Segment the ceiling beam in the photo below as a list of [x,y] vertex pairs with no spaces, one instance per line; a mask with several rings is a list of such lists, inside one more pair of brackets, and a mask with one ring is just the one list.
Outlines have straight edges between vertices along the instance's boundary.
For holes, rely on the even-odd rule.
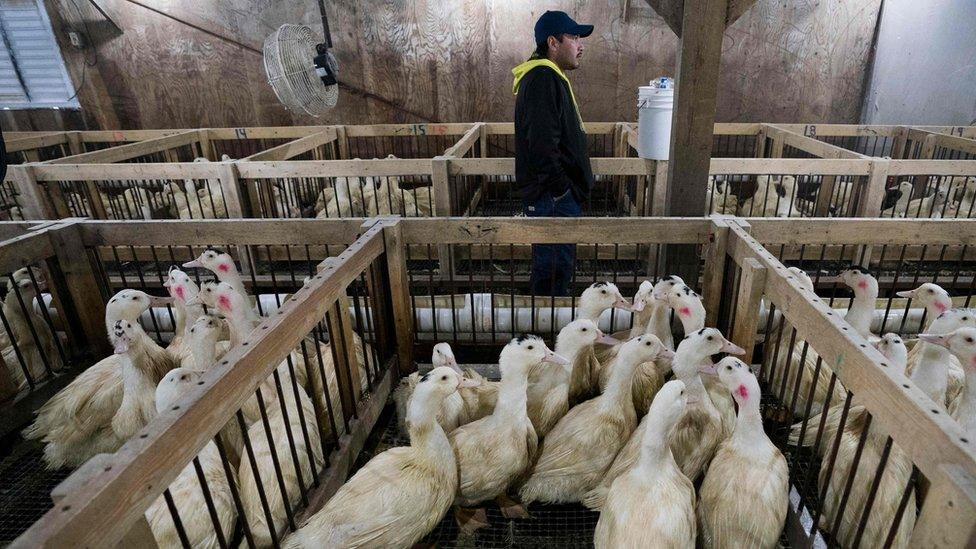
[[725,24],[726,28],[730,26],[742,16],[757,0],[728,0],[728,6]]
[[659,16],[663,18],[675,34],[680,37],[682,33],[682,21],[684,0],[646,0]]

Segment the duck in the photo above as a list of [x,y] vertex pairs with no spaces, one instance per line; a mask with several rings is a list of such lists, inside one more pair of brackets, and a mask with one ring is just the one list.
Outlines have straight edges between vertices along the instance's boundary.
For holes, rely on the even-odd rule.
[[182,359],[180,365],[184,369],[196,372],[204,372],[210,369],[214,362],[219,358],[217,345],[223,326],[223,320],[211,315],[202,315],[194,321],[187,331],[185,343],[189,355]]
[[[230,254],[217,248],[207,247],[197,259],[183,263],[182,268],[203,268],[212,272],[220,282],[225,282],[241,295],[250,298],[236,264]],[[256,322],[260,319],[250,306],[247,311],[249,320]]]
[[[913,350],[918,349],[914,357],[910,351],[907,369],[909,376],[915,384],[941,408],[947,411],[949,403],[956,399],[964,383],[965,375],[957,358],[943,346],[933,344],[920,338]],[[943,335],[962,327],[976,327],[976,311],[969,309],[951,309],[939,315],[927,329],[928,335]]]
[[[818,433],[822,433],[819,438],[818,452],[821,456],[825,455],[831,446],[837,431],[843,413],[844,403],[841,401],[832,406],[827,412],[827,418],[822,421],[819,413],[791,426],[788,441],[790,445],[808,447],[817,444]],[[899,374],[904,374],[908,358],[908,350],[902,337],[896,333],[886,333],[879,339],[871,344],[887,359],[893,371]],[[860,406],[855,404],[849,410],[856,410]]]
[[12,284],[8,283],[9,290],[3,300],[2,307],[3,317],[13,337],[8,339],[9,345],[3,348],[0,354],[10,376],[10,380],[20,391],[47,378],[48,374],[61,369],[62,363],[58,348],[57,336],[52,332],[53,328],[37,310],[34,305],[36,298],[43,304],[43,298],[38,293],[44,289],[42,281],[36,284],[30,277],[15,279]]
[[[207,496],[211,502],[218,520],[225,545],[232,537],[236,521],[236,511],[229,482],[236,482],[236,478],[228,479],[215,442],[209,441],[195,458],[206,481],[209,496],[204,495],[194,462],[189,463],[167,488],[173,500],[190,547],[197,549],[215,549],[222,547],[207,505]],[[168,372],[159,383],[154,395],[157,414],[163,414],[202,378],[202,372],[177,368]],[[158,546],[163,549],[183,547],[170,512],[163,496],[159,496],[146,510],[145,516]]]
[[[42,290],[46,287],[46,281],[43,276],[42,272],[35,268],[31,268],[29,273],[28,268],[24,267],[13,272],[5,282],[5,288],[8,295],[20,286],[21,281],[30,281],[32,276]],[[0,350],[10,346],[11,342],[10,335],[7,331],[4,325],[0,322]],[[10,314],[6,312],[4,313],[8,318],[8,323]]]
[[410,446],[391,448],[375,456],[361,468],[327,501],[323,508],[312,516],[281,545],[286,549],[330,547],[409,547],[427,535],[449,510],[458,490],[458,470],[454,451],[448,438],[436,419],[444,399],[468,381],[448,367],[437,367],[421,377],[409,406]]
[[356,196],[356,200],[352,200],[352,194],[362,194],[362,187],[357,178],[338,177],[332,186],[324,188],[321,192],[315,206],[316,218],[334,218],[365,217],[365,210],[360,196]]
[[[782,395],[782,399],[799,418],[820,414],[827,401],[832,406],[844,401],[846,392],[841,382],[836,380],[830,393],[832,371],[830,367],[806,341],[793,341],[794,336],[782,333],[786,323],[781,323],[766,341],[774,356],[775,365],[772,370],[769,385],[775,393]],[[861,266],[853,265],[840,273],[838,278],[855,293],[844,318],[857,333],[871,341],[875,339],[870,329],[878,293],[878,281],[869,270]],[[803,287],[808,288],[807,281],[803,279]],[[780,344],[784,349],[780,354]]]
[[[890,206],[882,210],[881,217],[904,217],[908,210],[914,186],[911,181],[902,179],[894,189],[890,189],[888,192],[894,201]],[[886,195],[886,203],[888,198]]]
[[175,266],[171,266],[163,285],[173,300],[173,316],[174,334],[167,348],[173,355],[181,360],[185,360],[189,355],[189,350],[185,343],[186,332],[199,316],[203,314],[202,306],[189,307],[185,304],[200,292],[200,288],[186,273]]
[[[101,360],[82,372],[64,388],[41,406],[33,423],[22,432],[25,439],[44,441],[44,465],[49,469],[79,466],[96,454],[114,452],[122,443],[112,430],[112,421],[123,400],[122,359],[114,354]],[[123,320],[133,323],[150,308],[169,305],[172,299],[152,296],[138,290],[124,289],[114,295],[106,305],[105,318],[107,333],[112,334],[116,321]],[[152,372],[155,385],[168,370]],[[167,362],[161,368],[170,368]]]
[[965,385],[960,398],[952,403],[949,411],[951,416],[959,423],[966,435],[971,440],[976,439],[976,328],[970,327],[962,327],[945,334],[920,334],[920,340],[945,348],[952,352],[964,369],[966,377]]
[[[409,438],[409,430],[407,424],[407,415],[409,408],[409,402],[421,376],[420,372],[414,372],[401,379],[393,393],[393,399],[396,412],[398,429],[402,437]],[[450,433],[460,425],[466,422],[465,405],[459,390],[445,398],[443,405],[437,416],[437,421],[446,433]],[[433,347],[431,363],[433,368],[442,367],[450,367],[463,376],[450,344],[445,342],[440,342]]]
[[[738,415],[732,435],[721,443],[712,460],[700,488],[697,510],[700,543],[705,547],[776,548],[784,526],[789,502],[789,470],[785,458],[764,432],[760,410],[761,391],[758,381],[747,365],[737,358],[729,356],[722,359],[716,366],[718,377],[738,404]],[[740,505],[742,501],[750,502],[747,506]]]
[[619,547],[669,547],[693,549],[696,544],[695,511],[695,488],[676,465],[669,442],[670,434],[685,412],[687,397],[684,383],[678,379],[666,383],[654,398],[648,413],[657,419],[643,424],[639,457],[631,469],[614,480],[609,489],[594,532],[594,544],[597,549],[611,549]]
[[946,204],[948,200],[948,191],[943,188],[938,188],[930,195],[910,201],[907,207],[905,215],[907,217],[921,218],[926,217],[941,218]]
[[111,421],[111,427],[119,441],[123,442],[133,436],[151,420],[155,417],[155,392],[158,381],[167,372],[179,366],[172,356],[147,336],[140,325],[123,319],[116,321],[111,334],[115,354],[120,360],[123,388],[122,400]]
[[[718,445],[728,434],[721,416],[704,387],[700,375],[701,371],[715,373],[709,357],[720,352],[744,355],[745,350],[728,341],[716,328],[704,328],[685,337],[681,342],[672,359],[673,376],[685,384],[688,401],[686,413],[676,426],[671,435],[671,447],[677,464],[689,479],[697,479],[707,466]],[[629,438],[597,485],[585,494],[582,503],[589,509],[600,510],[604,505],[610,486],[621,475],[630,470],[640,455],[642,433],[646,431],[645,423],[657,421],[649,411],[641,420],[641,425]]]
[[[897,297],[906,298],[917,302],[923,306],[925,310],[925,320],[922,325],[920,332],[924,332],[928,330],[934,320],[943,313],[953,308],[953,303],[951,298],[946,290],[937,284],[933,283],[923,283],[919,287],[912,290],[902,291],[896,292]],[[911,351],[909,354],[909,372],[912,368],[911,363],[914,355]]]
[[[591,320],[599,326],[601,317],[606,310],[612,308],[619,308],[625,310],[632,310],[632,306],[622,295],[616,285],[610,282],[601,281],[593,283],[583,291],[577,303],[576,318]],[[585,361],[578,361],[574,366],[570,387],[570,402],[579,402],[588,398],[597,392],[598,386],[598,374],[600,365],[595,353]]]
[[[522,506],[508,504],[505,494],[509,486],[524,474],[535,457],[538,441],[536,432],[527,412],[527,393],[530,371],[548,362],[562,368],[572,364],[569,360],[550,350],[540,337],[532,335],[522,335],[510,341],[502,350],[499,359],[501,378],[497,403],[491,415],[460,427],[448,435],[455,454],[459,470],[459,487],[455,503],[460,507],[472,507],[501,495],[503,515],[512,518],[527,516]],[[459,521],[464,525],[463,515],[459,513]]]
[[799,210],[795,207],[796,187],[795,177],[790,175],[779,176],[759,175],[756,179],[757,185],[754,194],[744,201],[740,209],[742,215],[750,217],[781,217],[800,216]]
[[[660,291],[653,294],[653,298],[668,310],[674,310],[682,324],[686,333],[691,333],[704,327],[705,317],[705,309],[698,295],[686,285],[671,284],[671,280],[659,282]],[[635,408],[640,416],[644,415],[657,391],[663,385],[665,377],[671,366],[663,359],[660,363],[653,361],[639,365],[634,375],[632,390]],[[605,387],[615,367],[615,361],[612,359],[600,368],[598,381],[601,389]],[[733,415],[731,403],[727,406]]]
[[617,365],[609,382],[602,394],[572,408],[551,430],[540,446],[538,459],[529,477],[518,490],[523,504],[539,501],[553,503],[576,502],[599,483],[620,448],[636,427],[637,419],[631,391],[634,371],[639,364],[670,353],[654,335],[644,335],[630,340],[622,346],[617,355]]
[[558,334],[555,348],[556,354],[569,360],[566,365],[546,363],[537,366],[530,372],[527,393],[527,403],[528,415],[539,438],[545,437],[569,409],[569,387],[571,376],[577,361],[588,361],[595,344],[614,344],[616,340],[604,334],[591,319],[577,319],[564,326]]

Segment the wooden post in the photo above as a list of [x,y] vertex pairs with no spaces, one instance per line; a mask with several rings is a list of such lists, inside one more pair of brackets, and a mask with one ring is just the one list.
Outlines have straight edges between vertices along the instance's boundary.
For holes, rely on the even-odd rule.
[[199,144],[201,156],[213,161],[219,161],[221,158],[217,158],[213,144],[210,139],[210,129],[201,129],[199,132]]
[[84,337],[87,346],[94,356],[105,356],[111,354],[111,348],[108,343],[104,319],[104,301],[101,295],[97,278],[83,243],[78,218],[72,218],[51,228],[49,232],[52,244],[56,254],[57,264],[71,300],[61,299],[62,310],[60,312],[67,325],[75,324]]
[[762,158],[765,156],[766,136],[766,130],[761,125],[756,136],[756,144],[754,156],[756,158]]
[[712,225],[708,237],[709,242],[705,260],[703,278],[701,290],[706,311],[706,326],[717,326],[718,317],[721,306],[728,242],[728,217],[712,215]]
[[[862,192],[856,215],[860,218],[876,218],[881,217],[881,209],[886,192],[888,174],[891,161],[886,159],[876,159],[871,161],[870,170],[866,190]],[[858,264],[866,268],[870,268],[871,258],[873,247],[869,245],[859,245],[855,250],[855,260],[860,259]]]
[[820,188],[815,205],[814,215],[817,217],[828,217],[837,177],[836,175],[822,176]]
[[[674,216],[704,216],[708,173],[712,146],[721,49],[726,21],[728,0],[684,0],[677,62],[676,91],[668,167],[668,214]],[[697,278],[698,262],[694,246],[668,245],[668,263],[670,270],[691,283]]]
[[239,174],[235,162],[217,162],[219,177],[219,183],[223,197],[227,216],[229,218],[241,218],[245,217],[243,203],[241,196]]
[[336,127],[337,139],[336,139],[339,151],[339,159],[350,159],[349,143],[345,125],[341,125]]
[[[921,160],[932,160],[938,143],[938,134],[926,134],[922,142],[922,145],[918,159]],[[928,183],[928,177],[924,175],[917,175],[912,177],[913,187],[913,197],[923,197]]]
[[413,342],[414,338],[413,315],[410,296],[410,285],[409,274],[406,262],[406,248],[402,236],[402,227],[398,220],[388,221],[384,229],[384,234],[386,261],[390,294],[392,299],[393,317],[395,327],[397,354],[400,375],[406,375],[416,370],[413,355]]
[[76,155],[85,153],[80,132],[74,131],[70,131],[65,134],[70,155]]
[[[432,178],[433,210],[434,217],[442,218],[451,217],[452,194],[450,185],[449,168],[449,158],[442,156],[438,156],[431,160]],[[450,252],[452,248],[448,245],[438,245],[438,254],[439,272],[442,277],[449,276],[453,279],[454,269]]]
[[15,165],[7,167],[18,195],[18,203],[25,220],[57,219],[57,215],[49,201],[44,198],[34,173],[34,168],[29,165]]
[[902,126],[898,126],[893,132],[893,136],[892,147],[890,157],[893,159],[904,159],[906,152],[909,128]]
[[741,266],[740,284],[736,304],[735,324],[732,335],[732,341],[747,351],[741,358],[746,364],[752,364],[760,312],[760,302],[765,287],[766,273],[765,267],[754,258],[746,257]]
[[976,547],[976,480],[957,465],[945,464],[940,467],[941,474],[932,479],[932,483],[926,495],[908,546],[915,548]]

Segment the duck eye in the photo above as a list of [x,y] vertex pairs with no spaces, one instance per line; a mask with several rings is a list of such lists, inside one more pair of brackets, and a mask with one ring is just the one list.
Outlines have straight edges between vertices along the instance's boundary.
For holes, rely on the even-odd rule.
[[650,346],[651,344],[650,340],[649,342],[648,340],[645,344],[646,346]]
[[707,339],[709,341],[713,341],[713,337],[712,336],[708,336]]
[[195,328],[191,328],[191,333],[195,333]]
[[607,291],[605,290],[601,290],[601,293],[605,295],[606,293],[607,295]]
[[526,348],[529,350],[533,350],[534,348],[534,346],[532,345],[530,345]]
[[138,296],[134,296],[133,295],[132,300],[136,301],[134,300],[138,300]]
[[926,290],[931,294],[932,293],[934,293],[934,291],[935,290],[931,289]]
[[589,330],[585,327],[583,327],[582,330],[584,332],[588,331]]
[[970,337],[965,338],[965,339],[967,343],[973,343],[974,341],[975,340],[971,337]]
[[443,375],[441,379],[443,380],[447,380],[447,376],[445,375]]
[[732,368],[731,366],[727,366],[726,368],[729,372],[730,370],[731,372]]

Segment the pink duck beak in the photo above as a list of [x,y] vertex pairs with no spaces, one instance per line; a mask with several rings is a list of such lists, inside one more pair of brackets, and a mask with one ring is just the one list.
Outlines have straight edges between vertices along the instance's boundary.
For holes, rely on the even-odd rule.
[[726,340],[719,352],[722,352],[734,355],[744,355],[746,351],[741,347],[727,340]]
[[546,355],[542,362],[548,362],[559,365],[565,366],[570,364],[569,360],[561,356],[548,349]]
[[943,347],[948,348],[948,339],[945,335],[929,334],[919,334],[918,339],[922,341]]

